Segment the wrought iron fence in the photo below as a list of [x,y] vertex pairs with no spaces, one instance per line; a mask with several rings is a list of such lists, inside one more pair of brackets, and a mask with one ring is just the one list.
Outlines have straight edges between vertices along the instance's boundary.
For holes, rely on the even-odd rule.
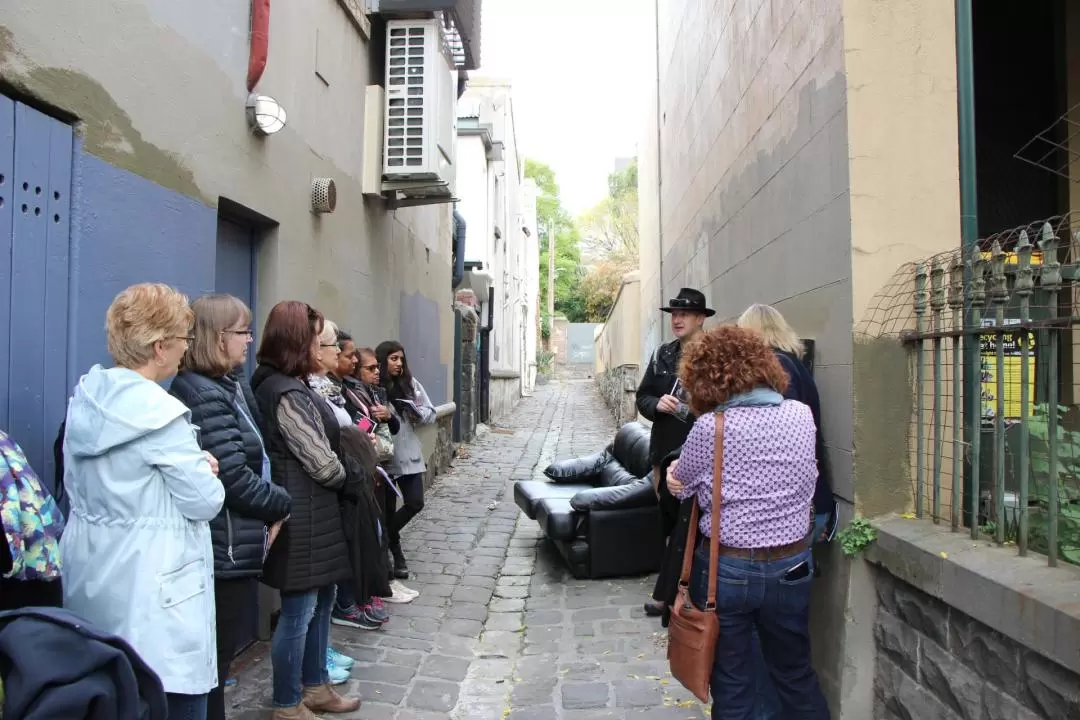
[[864,338],[895,336],[909,349],[909,366],[914,387],[912,477],[916,516],[949,523],[955,532],[968,528],[972,538],[990,537],[999,544],[1016,544],[1019,554],[1045,553],[1051,566],[1061,560],[1080,565],[1080,232],[1080,214],[1056,218],[989,237],[970,250],[944,253],[902,267],[875,299],[858,333]]

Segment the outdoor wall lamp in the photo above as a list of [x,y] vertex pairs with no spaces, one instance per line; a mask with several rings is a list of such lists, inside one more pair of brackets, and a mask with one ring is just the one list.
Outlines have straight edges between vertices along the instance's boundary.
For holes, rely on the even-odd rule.
[[252,93],[248,97],[246,104],[246,113],[249,126],[255,134],[263,136],[275,134],[284,128],[286,124],[286,111],[275,99],[269,96]]

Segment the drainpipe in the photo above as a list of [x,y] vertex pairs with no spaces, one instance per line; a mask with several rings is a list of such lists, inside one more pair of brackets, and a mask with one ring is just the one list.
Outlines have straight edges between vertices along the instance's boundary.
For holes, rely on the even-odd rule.
[[[664,269],[664,258],[662,236],[663,231],[662,196],[661,123],[663,117],[661,99],[659,27],[659,6],[660,0],[654,0],[654,46],[656,85],[655,91],[656,99],[656,165],[657,187],[657,234],[658,256],[658,282],[660,294],[659,299],[663,303]],[[664,323],[661,321],[660,334],[661,343],[664,338]]]
[[461,214],[455,209],[453,213],[455,263],[452,276],[452,289],[457,289],[464,277],[465,237],[466,239],[466,222]]
[[488,314],[487,325],[480,328],[481,337],[480,344],[480,422],[488,423],[489,414],[490,384],[490,338],[493,327],[495,290],[493,285],[488,290],[487,308]]
[[[979,228],[978,227],[974,70],[972,0],[955,0],[958,107],[958,158],[961,219],[961,247],[966,258],[977,249]],[[981,438],[981,411],[979,353],[976,343],[968,341],[978,336],[969,336],[964,343],[964,397],[969,399],[964,426],[964,440],[974,451],[964,479],[964,495],[968,500],[964,509],[965,522],[973,528],[978,519],[972,516],[971,507],[977,507],[979,489],[972,484],[980,462],[977,451]],[[965,298],[965,326],[970,327],[972,320],[970,304]],[[970,266],[965,264],[964,277],[965,286],[970,286]]]

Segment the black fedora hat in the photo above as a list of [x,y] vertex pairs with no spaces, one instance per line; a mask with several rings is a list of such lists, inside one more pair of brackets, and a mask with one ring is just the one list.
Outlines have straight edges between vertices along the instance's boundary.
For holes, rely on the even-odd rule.
[[676,298],[671,299],[667,306],[659,308],[663,312],[669,313],[677,311],[699,313],[707,317],[711,317],[715,314],[714,310],[707,307],[705,296],[700,291],[690,288],[682,288]]

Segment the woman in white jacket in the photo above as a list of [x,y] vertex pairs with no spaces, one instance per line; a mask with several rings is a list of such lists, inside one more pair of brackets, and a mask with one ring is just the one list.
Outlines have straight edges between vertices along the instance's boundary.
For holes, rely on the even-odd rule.
[[397,498],[391,487],[387,487],[385,512],[387,516],[389,543],[393,561],[393,573],[396,578],[404,579],[408,577],[407,562],[400,545],[400,532],[408,522],[422,510],[424,505],[424,494],[423,480],[426,467],[419,438],[415,431],[415,426],[433,424],[436,420],[436,411],[423,387],[410,371],[403,346],[398,341],[384,341],[377,346],[376,351],[382,385],[386,390],[393,411],[400,419],[400,428],[394,439],[394,459],[386,465],[387,472],[395,479],[402,496],[402,507],[395,511]]
[[189,343],[193,318],[186,296],[162,284],[139,284],[122,291],[109,308],[106,321],[108,348],[117,366],[107,369],[95,365],[79,382],[68,408],[64,446],[65,486],[71,500],[70,518],[60,545],[64,568],[64,605],[100,629],[124,637],[159,676],[169,699],[169,720],[203,720],[206,716],[206,694],[217,685],[213,560],[209,524],[223,506],[224,490],[216,475],[216,461],[199,447],[188,409],[158,384],[175,374]]

